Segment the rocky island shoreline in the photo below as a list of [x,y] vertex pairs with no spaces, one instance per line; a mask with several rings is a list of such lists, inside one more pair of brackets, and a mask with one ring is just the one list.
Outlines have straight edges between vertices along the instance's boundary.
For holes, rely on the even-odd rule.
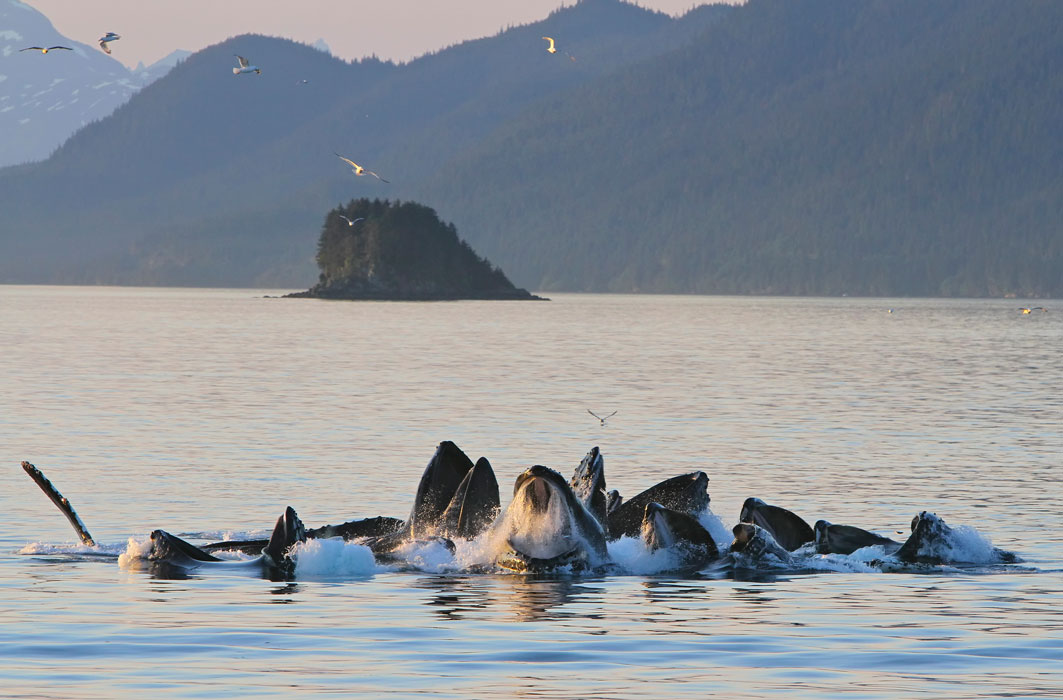
[[472,300],[546,300],[512,284],[502,270],[477,254],[458,234],[453,224],[441,222],[433,208],[412,202],[358,199],[327,213],[318,246],[317,262],[321,271],[318,283],[306,291],[284,295],[290,298],[313,298],[339,300],[435,301]]

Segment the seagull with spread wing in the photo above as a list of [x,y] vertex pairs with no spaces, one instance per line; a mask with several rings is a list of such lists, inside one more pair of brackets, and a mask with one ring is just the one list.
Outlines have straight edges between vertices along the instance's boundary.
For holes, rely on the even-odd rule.
[[365,217],[360,217],[353,219],[353,220],[342,214],[339,214],[339,217],[347,221],[349,227],[353,227],[357,223],[365,220]]
[[351,166],[353,173],[358,176],[362,176],[368,173],[382,182],[388,183],[389,181],[383,178],[376,173],[361,166],[349,159],[337,153],[334,154],[346,163]]
[[592,411],[588,409],[588,413],[589,413],[594,417],[600,421],[600,426],[604,427],[607,420],[617,413],[617,411],[614,411],[610,414],[608,416],[602,417],[596,414]]
[[545,36],[541,39],[548,41],[550,46],[546,49],[550,54],[556,53],[557,49],[555,47],[555,40],[550,37]]
[[43,54],[46,54],[51,51],[58,50],[68,50],[72,51],[73,49],[69,47],[63,46],[58,46],[44,47],[34,46],[21,49],[20,48],[20,52],[34,50],[39,51]]

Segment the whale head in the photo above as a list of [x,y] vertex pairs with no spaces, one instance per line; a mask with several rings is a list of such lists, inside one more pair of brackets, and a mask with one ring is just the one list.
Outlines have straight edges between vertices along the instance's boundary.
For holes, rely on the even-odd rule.
[[512,571],[537,573],[567,567],[578,569],[593,567],[604,561],[606,554],[604,534],[601,526],[576,497],[568,483],[558,472],[537,464],[524,471],[515,481],[513,499],[494,526],[494,534],[500,543],[496,564]]

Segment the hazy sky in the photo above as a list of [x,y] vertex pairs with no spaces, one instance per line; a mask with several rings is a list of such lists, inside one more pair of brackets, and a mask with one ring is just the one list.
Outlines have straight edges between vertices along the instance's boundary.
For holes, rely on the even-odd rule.
[[[147,65],[178,49],[195,51],[241,33],[256,33],[289,38],[307,43],[323,38],[335,55],[349,60],[374,54],[383,59],[405,60],[469,39],[492,35],[506,27],[540,20],[562,5],[573,5],[575,0],[391,0],[23,0],[50,18],[58,31],[69,38],[92,45],[109,30],[123,37],[111,45],[114,57],[132,68],[141,60]],[[676,15],[712,0],[642,0],[634,4]]]

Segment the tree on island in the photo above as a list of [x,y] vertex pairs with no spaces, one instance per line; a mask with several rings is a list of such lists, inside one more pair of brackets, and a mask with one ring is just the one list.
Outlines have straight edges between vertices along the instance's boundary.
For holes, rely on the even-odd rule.
[[458,234],[453,224],[442,222],[433,209],[418,203],[362,198],[331,210],[326,216],[319,242],[316,259],[321,272],[318,284],[307,291],[289,296],[340,299],[411,300],[497,299],[536,299],[540,298],[514,286],[500,269],[478,255]]

